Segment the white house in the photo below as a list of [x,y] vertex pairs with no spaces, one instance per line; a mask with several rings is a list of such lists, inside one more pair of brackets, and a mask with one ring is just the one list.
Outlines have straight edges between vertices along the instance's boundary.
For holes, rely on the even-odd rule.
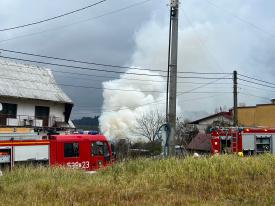
[[221,123],[225,125],[218,125],[216,126],[233,125],[233,114],[231,110],[228,112],[221,112],[208,116],[202,118],[189,123],[189,124],[193,124],[196,125],[199,130],[199,133],[205,133],[210,124],[211,125],[212,125],[216,123],[221,124]]
[[73,105],[72,101],[58,86],[50,70],[32,65],[27,65],[5,61],[0,59],[0,115],[0,126],[3,127],[12,126],[10,127],[20,126],[43,127],[51,128],[52,127],[63,128],[74,127],[70,120],[70,116]]

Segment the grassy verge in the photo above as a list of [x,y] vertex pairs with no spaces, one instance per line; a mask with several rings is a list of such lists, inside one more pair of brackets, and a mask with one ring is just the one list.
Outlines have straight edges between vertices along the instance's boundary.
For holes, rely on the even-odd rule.
[[275,205],[275,156],[268,155],[243,158],[232,156],[223,156],[219,157],[194,159],[195,158],[159,160],[140,159],[117,164],[107,169],[100,171],[94,175],[89,175],[81,171],[65,169],[66,168],[24,167],[18,168],[0,178],[0,205],[105,205],[221,205]]

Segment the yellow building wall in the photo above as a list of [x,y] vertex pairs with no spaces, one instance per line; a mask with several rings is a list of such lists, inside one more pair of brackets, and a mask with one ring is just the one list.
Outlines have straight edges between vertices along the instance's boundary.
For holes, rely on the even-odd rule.
[[238,108],[238,122],[240,126],[246,126],[251,127],[255,126],[254,118],[255,116],[255,111],[256,107],[241,107],[243,108]]
[[275,105],[273,104],[271,105],[259,105],[256,107],[255,116],[255,123],[257,126],[270,127],[275,127]]
[[271,104],[269,105],[258,105],[255,107],[244,107],[238,108],[238,121],[240,126],[255,127],[270,127],[275,128],[275,104]]

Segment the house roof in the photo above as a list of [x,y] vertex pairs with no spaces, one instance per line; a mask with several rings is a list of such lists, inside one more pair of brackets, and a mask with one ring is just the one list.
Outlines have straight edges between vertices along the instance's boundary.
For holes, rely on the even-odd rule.
[[0,96],[12,97],[16,98],[35,99],[57,102],[64,103],[68,103],[72,104],[72,100],[59,88],[50,69],[42,68],[37,66],[21,64],[7,61],[0,59]]
[[187,149],[195,150],[206,151],[210,151],[211,147],[210,143],[211,137],[211,135],[209,134],[204,134],[200,133],[196,135],[192,140],[187,147]]
[[196,120],[192,122],[189,123],[192,124],[198,124],[202,121],[210,119],[215,117],[219,117],[221,116],[228,119],[228,120],[232,120],[233,116],[232,112],[221,112],[214,114],[197,120]]

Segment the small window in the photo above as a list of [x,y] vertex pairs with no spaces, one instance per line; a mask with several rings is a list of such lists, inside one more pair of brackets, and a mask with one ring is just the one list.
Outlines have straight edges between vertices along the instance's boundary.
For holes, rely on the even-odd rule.
[[2,104],[3,108],[1,112],[0,110],[0,114],[10,118],[16,118],[17,112],[17,104],[3,103]]
[[96,141],[98,142],[94,142],[91,144],[91,148],[92,156],[103,156],[107,154],[107,151],[109,154],[109,150],[106,151],[106,146],[104,146],[108,143],[104,142]]
[[64,157],[79,157],[79,143],[64,143]]

